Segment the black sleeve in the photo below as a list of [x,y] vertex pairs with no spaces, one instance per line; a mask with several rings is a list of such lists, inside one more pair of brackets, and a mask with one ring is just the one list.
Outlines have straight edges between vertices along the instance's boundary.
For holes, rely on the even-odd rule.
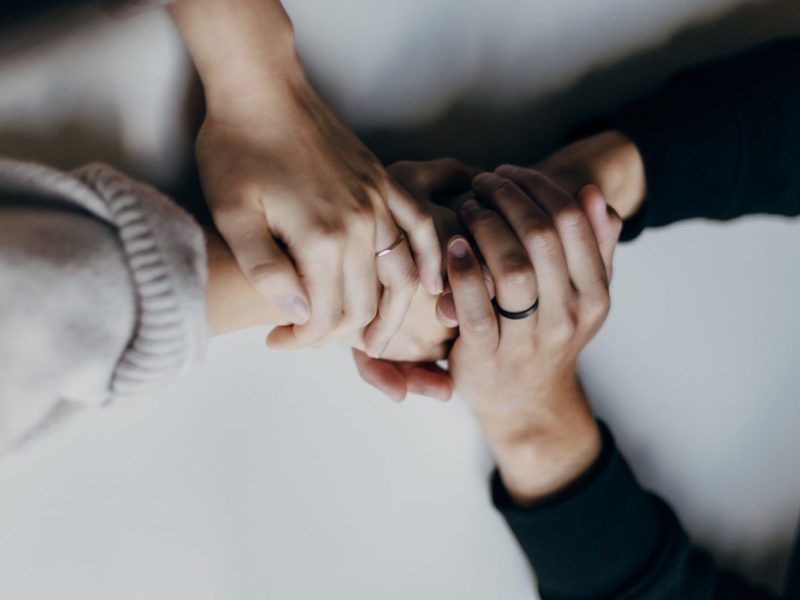
[[603,432],[603,453],[587,473],[567,490],[531,508],[520,507],[513,502],[496,472],[492,479],[493,502],[508,523],[535,571],[542,600],[577,600],[607,598],[646,600],[687,599],[744,600],[776,598],[768,592],[752,585],[736,575],[718,569],[708,554],[692,545],[671,509],[661,499],[642,490],[617,448],[609,431],[601,424]]
[[800,36],[773,41],[737,55],[691,68],[674,77],[655,93],[626,106],[603,121],[605,126],[621,131],[635,142],[644,160],[647,184],[647,197],[642,211],[627,223],[622,237],[629,240],[639,234],[644,227],[659,226],[694,217],[724,220],[755,213],[800,215]]
[[[42,18],[60,14],[66,11],[73,11],[77,9],[112,9],[123,5],[128,0],[4,0],[0,5],[0,32],[5,33],[17,27],[35,23]],[[136,4],[135,0],[130,0],[130,4]]]

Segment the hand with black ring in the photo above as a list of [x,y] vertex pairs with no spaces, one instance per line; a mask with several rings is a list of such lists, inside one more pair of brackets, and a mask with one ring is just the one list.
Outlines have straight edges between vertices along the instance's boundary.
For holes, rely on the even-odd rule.
[[482,266],[466,238],[458,235],[448,243],[448,275],[459,331],[448,362],[456,390],[475,414],[494,451],[503,478],[511,494],[524,502],[552,493],[581,473],[599,453],[601,438],[576,376],[576,357],[601,327],[609,310],[609,284],[612,256],[621,227],[620,219],[610,211],[598,189],[589,185],[573,197],[540,173],[516,167],[502,167],[493,174],[482,174],[474,180],[476,199],[462,206],[462,217],[493,279],[497,305],[516,319],[498,314],[486,287]]

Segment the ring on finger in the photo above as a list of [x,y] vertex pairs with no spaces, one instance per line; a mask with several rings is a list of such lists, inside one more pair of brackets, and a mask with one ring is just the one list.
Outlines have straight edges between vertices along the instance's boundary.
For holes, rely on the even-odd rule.
[[539,299],[537,298],[533,304],[528,308],[522,311],[514,312],[503,309],[499,304],[495,297],[492,302],[496,312],[502,317],[511,320],[521,320],[533,315],[537,311],[539,304]]
[[389,254],[399,246],[405,241],[406,237],[403,231],[400,231],[397,237],[390,245],[383,249],[379,250],[375,253],[375,257],[378,258]]

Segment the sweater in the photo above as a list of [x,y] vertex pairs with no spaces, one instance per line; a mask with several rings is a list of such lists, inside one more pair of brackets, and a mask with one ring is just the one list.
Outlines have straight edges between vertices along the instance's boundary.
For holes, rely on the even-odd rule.
[[3,267],[0,294],[0,452],[7,452],[75,412],[124,398],[140,395],[161,387],[189,368],[201,355],[207,336],[205,301],[206,258],[203,232],[189,215],[151,187],[133,181],[109,167],[93,164],[68,175],[36,164],[0,159],[0,263]]

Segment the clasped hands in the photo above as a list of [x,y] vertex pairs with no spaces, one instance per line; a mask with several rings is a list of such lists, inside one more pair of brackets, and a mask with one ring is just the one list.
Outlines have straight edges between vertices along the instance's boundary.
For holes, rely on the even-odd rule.
[[[466,167],[447,159],[425,163],[398,163],[389,169],[434,217],[446,254],[445,274],[448,289],[436,298],[420,290],[405,321],[383,358],[371,358],[354,344],[353,354],[361,376],[395,400],[402,400],[408,390],[444,400],[451,396],[454,382],[464,398],[473,397],[478,406],[500,393],[497,383],[507,378],[510,388],[525,390],[521,403],[536,395],[536,386],[567,378],[574,369],[576,356],[601,326],[609,307],[608,289],[612,258],[621,227],[620,219],[607,206],[597,186],[585,186],[573,195],[540,171],[509,166],[473,178]],[[496,314],[494,302],[508,312],[524,311],[539,301],[537,312],[523,319],[512,320]],[[449,374],[433,361],[449,357]],[[529,372],[535,375],[529,385],[519,385]],[[436,198],[447,198],[442,205],[432,202]],[[503,401],[504,410],[510,410],[508,398]],[[479,374],[489,364],[490,372]]]
[[[468,233],[482,256],[485,289],[508,311],[528,308],[541,292],[539,312],[516,324],[521,328],[539,325],[555,317],[576,320],[583,279],[595,279],[598,289],[605,281],[606,294],[592,292],[601,313],[607,292],[607,271],[598,270],[598,255],[608,257],[609,223],[593,218],[592,204],[566,173],[557,184],[527,170],[506,169],[482,176],[452,160],[396,164],[387,170],[319,96],[307,78],[295,48],[293,26],[279,2],[241,2],[225,7],[212,0],[173,3],[172,12],[203,83],[207,111],[195,146],[204,193],[216,226],[252,289],[260,293],[273,328],[266,341],[273,348],[290,349],[321,345],[334,340],[345,340],[354,347],[357,366],[363,377],[399,401],[409,390],[447,399],[453,390],[450,377],[434,364],[451,350],[449,364],[454,375],[461,340],[477,318],[469,303],[474,297],[453,286],[453,252],[464,244],[447,242],[456,234]],[[546,278],[559,271],[559,295],[545,298]],[[510,325],[487,309],[479,320],[504,330]],[[438,202],[466,191],[475,196],[475,202]],[[402,232],[407,240],[382,257],[375,254],[393,244]],[[572,249],[571,234],[584,240],[580,251]],[[234,310],[225,317],[236,326]],[[443,262],[443,248],[449,248],[448,260]],[[545,245],[545,258],[536,256]],[[457,325],[462,336],[455,343]]]

